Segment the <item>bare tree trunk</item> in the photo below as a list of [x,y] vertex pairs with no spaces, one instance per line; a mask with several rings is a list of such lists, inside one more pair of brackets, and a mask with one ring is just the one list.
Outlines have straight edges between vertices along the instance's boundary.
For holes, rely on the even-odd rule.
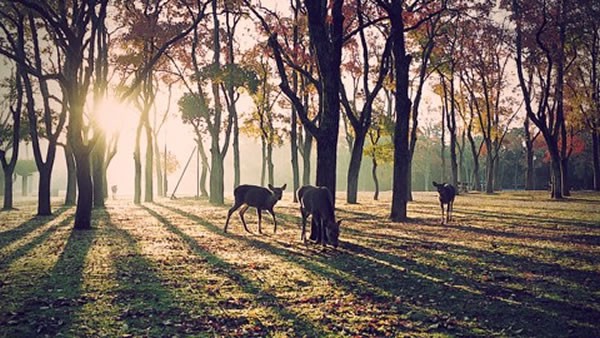
[[379,194],[379,183],[377,173],[377,168],[378,166],[377,161],[375,156],[373,156],[372,159],[372,176],[373,178],[375,191],[374,192],[374,200],[378,200]]
[[302,153],[303,157],[303,174],[302,179],[303,185],[307,185],[311,183],[310,179],[311,173],[311,158],[313,138],[309,132],[305,130],[304,132],[303,149]]
[[136,129],[135,143],[134,154],[134,204],[141,204],[141,184],[142,178],[141,149],[140,143],[141,139],[142,123],[139,123]]
[[593,155],[592,153],[593,161],[594,185],[594,190],[600,191],[600,135],[595,128],[592,132],[592,142],[593,148],[592,146]]
[[105,166],[104,161],[106,142],[104,134],[102,134],[99,138],[91,154],[92,164],[93,195],[93,204],[94,208],[105,208],[104,190],[105,172],[104,173]]
[[68,141],[64,148],[66,162],[67,172],[67,183],[65,200],[64,204],[67,206],[75,205],[76,201],[77,189],[77,179],[76,166],[73,151]]
[[363,131],[356,131],[356,136],[355,136],[352,148],[351,155],[348,172],[347,183],[347,202],[351,204],[357,203],[358,184],[361,164],[362,162],[363,151],[366,135],[367,130]]
[[153,146],[154,144],[152,131],[148,120],[146,120],[144,127],[145,128],[147,144],[146,142],[145,170],[145,187],[144,202],[153,202]]

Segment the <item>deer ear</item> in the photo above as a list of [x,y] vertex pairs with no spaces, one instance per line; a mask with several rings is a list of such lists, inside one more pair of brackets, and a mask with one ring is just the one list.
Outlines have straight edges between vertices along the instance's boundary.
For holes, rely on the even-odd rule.
[[438,182],[437,184],[434,180],[432,183],[434,187],[435,185],[437,188],[438,184]]
[[285,190],[287,186],[287,184],[285,184],[280,188],[283,190]]

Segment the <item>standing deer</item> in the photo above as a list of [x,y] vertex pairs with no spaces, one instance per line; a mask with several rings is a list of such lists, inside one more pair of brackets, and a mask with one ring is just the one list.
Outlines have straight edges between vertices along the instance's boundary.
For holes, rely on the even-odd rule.
[[278,201],[282,198],[282,194],[287,185],[285,184],[279,188],[269,184],[268,189],[263,187],[251,185],[240,185],[234,189],[234,205],[229,209],[224,231],[227,232],[228,223],[233,212],[242,206],[239,212],[240,217],[246,231],[252,233],[248,228],[243,216],[249,207],[254,207],[257,209],[258,221],[258,227],[259,233],[262,233],[261,224],[262,210],[266,210],[272,215],[274,224],[274,233],[276,233],[277,225],[275,215],[273,208]]
[[317,225],[312,229],[316,229],[321,233],[316,236],[324,247],[328,243],[337,248],[341,222],[341,220],[336,222],[333,204],[333,198],[331,193],[327,187],[318,187],[307,185],[298,189],[297,196],[300,203],[300,210],[302,217],[302,226],[301,239],[306,245],[306,222],[309,215],[312,215],[311,222]]
[[456,195],[456,191],[453,185],[447,183],[443,183],[439,184],[434,181],[433,180],[432,184],[436,187],[439,194],[439,199],[442,212],[442,224],[444,224],[444,204],[447,204],[446,223],[447,223],[451,220],[451,216],[453,207],[453,203]]

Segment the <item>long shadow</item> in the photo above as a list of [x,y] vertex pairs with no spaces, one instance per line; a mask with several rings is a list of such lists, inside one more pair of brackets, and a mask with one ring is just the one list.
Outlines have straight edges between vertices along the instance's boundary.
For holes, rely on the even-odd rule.
[[[574,221],[571,219],[558,218],[554,217],[550,218],[520,214],[513,214],[496,211],[491,211],[487,210],[481,211],[476,211],[466,210],[464,207],[455,209],[456,214],[472,215],[481,217],[488,220],[491,217],[499,218],[505,221],[511,220],[516,222],[523,221],[527,221],[550,225],[555,225],[557,224],[570,227],[578,227],[586,229],[596,230],[600,228],[600,223],[596,223],[584,221]],[[423,204],[429,204],[433,205],[433,203],[421,202]],[[520,223],[516,223],[514,224],[521,225]]]
[[[477,318],[478,324],[493,332],[503,332],[510,326],[517,325],[521,327],[518,332],[525,335],[533,335],[540,334],[539,327],[544,328],[544,334],[565,332],[570,329],[576,335],[588,335],[598,333],[598,325],[594,324],[599,314],[593,313],[586,317],[579,310],[574,319],[573,314],[554,306],[546,308],[544,301],[536,302],[531,305],[509,300],[496,289],[481,294],[477,291],[468,291],[454,285],[442,282],[448,280],[465,282],[466,284],[480,286],[476,281],[465,280],[463,276],[432,266],[426,266],[419,262],[390,255],[386,257],[367,248],[347,243],[342,244],[353,255],[339,255],[333,258],[315,255],[311,258],[305,258],[287,249],[276,247],[260,240],[245,238],[240,239],[273,254],[278,255],[304,267],[313,272],[334,280],[342,287],[347,289],[362,297],[378,302],[389,303],[395,300],[390,295],[404,299],[414,307],[401,306],[401,310],[415,312],[415,308],[434,309],[459,317]],[[175,208],[164,206],[165,208],[194,220],[214,232],[222,233],[219,229],[200,217]],[[468,324],[461,326],[457,324],[452,330],[453,334],[470,335],[479,335]],[[568,322],[573,319],[584,322],[573,326]],[[388,276],[402,276],[400,283],[396,278],[387,278]],[[411,272],[402,274],[401,269]],[[388,261],[383,265],[380,260]],[[381,288],[385,292],[377,292]]]
[[[397,303],[396,298],[384,289],[377,287],[373,289],[362,281],[359,271],[364,273],[363,268],[369,268],[386,269],[385,275],[391,276],[400,273],[399,269],[385,266],[350,255],[338,254],[334,256],[318,254],[311,256],[303,256],[286,248],[274,246],[261,240],[223,233],[221,229],[207,220],[183,210],[160,204],[156,204],[175,213],[195,221],[210,231],[222,236],[242,241],[272,254],[283,258],[293,264],[298,265],[314,273],[335,281],[336,285],[347,292],[356,295],[358,299],[371,302],[386,307],[390,304],[395,304],[397,313],[416,313],[416,317],[428,317],[423,310],[416,309]],[[463,328],[456,329],[465,336],[473,333]],[[398,332],[402,332],[403,326],[399,321],[394,327]],[[369,284],[376,286],[383,280],[369,280]],[[356,278],[348,278],[352,275]]]
[[23,256],[33,249],[39,245],[43,243],[55,232],[60,228],[69,225],[73,219],[75,215],[70,215],[63,220],[49,227],[29,242],[26,244],[20,247],[5,257],[0,261],[0,270],[8,267],[14,261]]
[[[96,229],[83,231],[72,230],[65,246],[52,270],[41,286],[32,292],[18,313],[26,314],[27,321],[15,327],[14,336],[39,336],[48,335],[53,336],[57,334],[65,327],[69,326],[75,313],[85,304],[81,300],[83,273],[85,258],[96,236]],[[61,224],[65,224],[73,217],[71,216]]]
[[[303,319],[285,308],[285,305],[280,302],[276,296],[263,289],[256,283],[235,270],[235,266],[225,261],[201,247],[196,240],[184,232],[156,211],[145,206],[141,207],[159,221],[172,233],[182,238],[194,253],[204,259],[214,267],[216,273],[224,274],[230,279],[234,281],[241,287],[243,291],[256,296],[255,301],[256,301],[272,310],[288,322],[291,321],[293,325],[294,334],[301,336],[316,337],[324,335],[324,332],[310,322]],[[202,225],[213,231],[217,231],[217,227],[208,222],[203,220]],[[240,238],[231,234],[225,234],[220,231],[220,234],[229,238]],[[157,203],[154,203],[166,209],[171,210],[171,208]]]
[[35,216],[24,222],[12,229],[0,232],[0,249],[4,248],[21,237],[34,230],[41,227],[49,222],[50,222],[58,217],[63,213],[72,207],[68,207],[64,206],[55,210],[53,214],[49,216]]
[[[126,328],[123,334],[127,336],[185,336],[192,332],[214,332],[220,328],[213,325],[224,324],[232,319],[216,317],[206,314],[194,316],[182,306],[180,297],[176,296],[175,291],[164,287],[164,279],[156,274],[157,268],[155,264],[143,255],[136,238],[126,230],[118,227],[111,222],[110,217],[106,228],[112,233],[109,238],[118,238],[127,249],[116,253],[115,261],[116,273],[115,278],[118,284],[113,301],[122,311],[117,319],[126,323]],[[230,323],[237,326],[243,323]]]
[[565,238],[556,236],[557,237],[538,235],[532,235],[509,231],[501,231],[490,228],[477,227],[468,225],[451,225],[452,229],[456,229],[461,231],[475,233],[483,235],[498,237],[502,237],[514,239],[521,239],[537,241],[543,241],[563,243],[572,244],[572,243],[589,244],[600,244],[600,236],[594,235],[573,235]]

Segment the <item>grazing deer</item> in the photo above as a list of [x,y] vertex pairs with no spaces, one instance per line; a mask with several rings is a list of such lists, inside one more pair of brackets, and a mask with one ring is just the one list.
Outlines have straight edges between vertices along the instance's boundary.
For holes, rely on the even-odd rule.
[[301,239],[306,245],[306,222],[309,215],[312,215],[311,222],[317,226],[312,229],[316,229],[321,233],[317,235],[324,247],[328,243],[337,248],[340,229],[341,220],[336,222],[335,218],[332,195],[328,188],[324,187],[318,187],[307,185],[298,189],[297,196],[300,203],[300,210],[302,217],[302,226]]
[[282,198],[282,194],[286,187],[286,184],[279,188],[269,184],[268,189],[263,187],[251,185],[240,185],[234,189],[234,196],[235,200],[233,205],[228,212],[226,223],[224,228],[224,232],[227,232],[228,223],[233,212],[242,206],[239,212],[240,217],[246,231],[252,233],[248,228],[243,216],[249,207],[254,207],[257,209],[258,221],[258,227],[259,233],[262,233],[261,224],[262,210],[266,210],[272,215],[274,224],[274,233],[276,233],[277,225],[275,215],[273,208],[278,201]]
[[433,180],[432,184],[436,187],[439,194],[439,199],[442,212],[442,224],[444,224],[444,204],[447,204],[446,223],[447,223],[451,220],[451,216],[453,207],[453,203],[456,195],[456,191],[453,185],[447,183],[443,183],[439,184],[434,181]]

